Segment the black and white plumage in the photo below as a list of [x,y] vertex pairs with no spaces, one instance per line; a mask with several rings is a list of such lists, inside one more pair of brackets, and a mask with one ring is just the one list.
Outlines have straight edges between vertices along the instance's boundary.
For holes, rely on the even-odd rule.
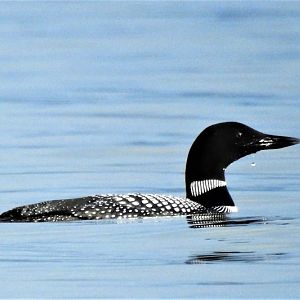
[[[192,214],[196,212],[204,212],[208,210],[202,205],[188,199],[184,199],[177,197],[152,194],[130,194],[126,195],[96,195],[83,198],[48,201],[40,203],[24,206],[19,209],[19,217],[24,221],[60,221],[83,220],[91,220],[140,217],[171,216],[186,214]],[[6,215],[9,220],[10,216],[9,210]],[[16,213],[13,209],[12,214]]]
[[257,131],[243,124],[235,122],[227,122],[213,125],[205,129],[197,138],[192,145],[187,158],[185,177],[186,185],[186,197],[182,198],[170,196],[146,194],[110,195],[98,195],[72,199],[56,200],[21,206],[5,212],[0,215],[0,222],[45,222],[110,219],[121,218],[148,217],[186,215],[218,215],[238,211],[227,189],[224,171],[226,167],[234,161],[249,154],[262,150],[281,148],[299,143],[298,139],[287,137],[268,135]]
[[197,181],[193,181],[190,185],[191,194],[194,196],[199,196],[215,188],[226,186],[226,182],[221,180],[213,179],[206,179],[208,180]]

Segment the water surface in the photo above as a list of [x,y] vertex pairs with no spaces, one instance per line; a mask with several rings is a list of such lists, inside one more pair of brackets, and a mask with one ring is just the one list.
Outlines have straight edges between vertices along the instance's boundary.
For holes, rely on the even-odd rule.
[[[275,134],[300,137],[299,117],[300,77],[300,8],[296,2],[242,2],[169,2],[2,2],[0,6],[0,128],[0,206],[2,211],[16,206],[43,200],[58,199],[103,193],[123,193],[136,192],[184,195],[184,165],[190,145],[199,132],[212,123],[231,120],[243,122],[259,130]],[[299,146],[289,148],[260,153],[235,163],[226,170],[228,186],[240,212],[231,216],[231,221],[221,227],[192,228],[185,218],[154,218],[141,220],[44,224],[0,224],[0,282],[2,298],[95,298],[104,297],[213,298],[298,298],[300,294],[299,248],[300,211],[299,190],[300,170]]]

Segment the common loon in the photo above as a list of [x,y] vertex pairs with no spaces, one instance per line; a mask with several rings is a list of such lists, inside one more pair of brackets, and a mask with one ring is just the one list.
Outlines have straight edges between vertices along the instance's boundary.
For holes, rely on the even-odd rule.
[[282,148],[299,143],[300,139],[288,137],[264,134],[238,122],[225,122],[209,126],[200,134],[193,143],[188,154],[185,173],[186,193],[186,198],[149,194],[107,195],[98,195],[72,199],[54,200],[18,207],[5,212],[0,215],[0,222],[33,222],[90,220],[124,218],[205,214],[223,214],[238,211],[227,189],[225,178],[225,170],[228,165],[242,157],[263,150]]

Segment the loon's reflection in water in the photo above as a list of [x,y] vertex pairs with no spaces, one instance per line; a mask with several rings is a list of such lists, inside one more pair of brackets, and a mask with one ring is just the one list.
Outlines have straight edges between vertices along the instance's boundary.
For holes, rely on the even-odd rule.
[[[288,254],[282,252],[266,253],[259,253],[255,251],[213,251],[189,256],[185,263],[186,264],[201,264],[223,262],[236,262],[253,263],[260,262],[281,259]],[[217,214],[209,213],[207,214],[190,215],[186,217],[187,222],[190,228],[205,228],[214,227],[237,226],[243,226],[256,223],[261,224],[268,222],[272,222],[276,221],[277,224],[282,225],[286,224],[282,218],[268,219],[264,217],[242,217],[236,218],[231,216],[227,214]]]
[[206,214],[198,214],[190,215],[186,217],[187,223],[189,224],[190,228],[196,228],[219,227],[230,226],[239,225],[247,225],[253,223],[263,223],[267,221],[267,219],[262,217],[250,217],[234,218],[230,218],[227,214],[217,213],[210,213]]
[[198,264],[218,262],[224,262],[228,261],[233,262],[242,262],[249,263],[262,262],[262,261],[278,259],[282,258],[287,253],[275,253],[259,254],[253,251],[227,251],[229,252],[223,251],[217,251],[209,253],[203,254],[190,256],[189,259],[184,263],[189,264]]
[[219,213],[218,214],[212,213],[207,213],[209,214],[190,215],[186,217],[187,223],[189,224],[190,228],[196,228],[217,227],[229,226],[240,225],[247,225],[253,223],[264,223],[268,220],[266,218],[258,217],[254,217],[234,218],[230,218],[227,214],[223,214]]

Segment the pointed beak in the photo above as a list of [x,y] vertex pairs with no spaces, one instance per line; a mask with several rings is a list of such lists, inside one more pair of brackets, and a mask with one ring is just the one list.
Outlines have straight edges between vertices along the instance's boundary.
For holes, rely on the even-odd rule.
[[257,148],[257,151],[261,150],[276,149],[282,148],[294,145],[300,143],[300,139],[291,137],[281,136],[263,134],[259,138],[254,141],[251,146]]

